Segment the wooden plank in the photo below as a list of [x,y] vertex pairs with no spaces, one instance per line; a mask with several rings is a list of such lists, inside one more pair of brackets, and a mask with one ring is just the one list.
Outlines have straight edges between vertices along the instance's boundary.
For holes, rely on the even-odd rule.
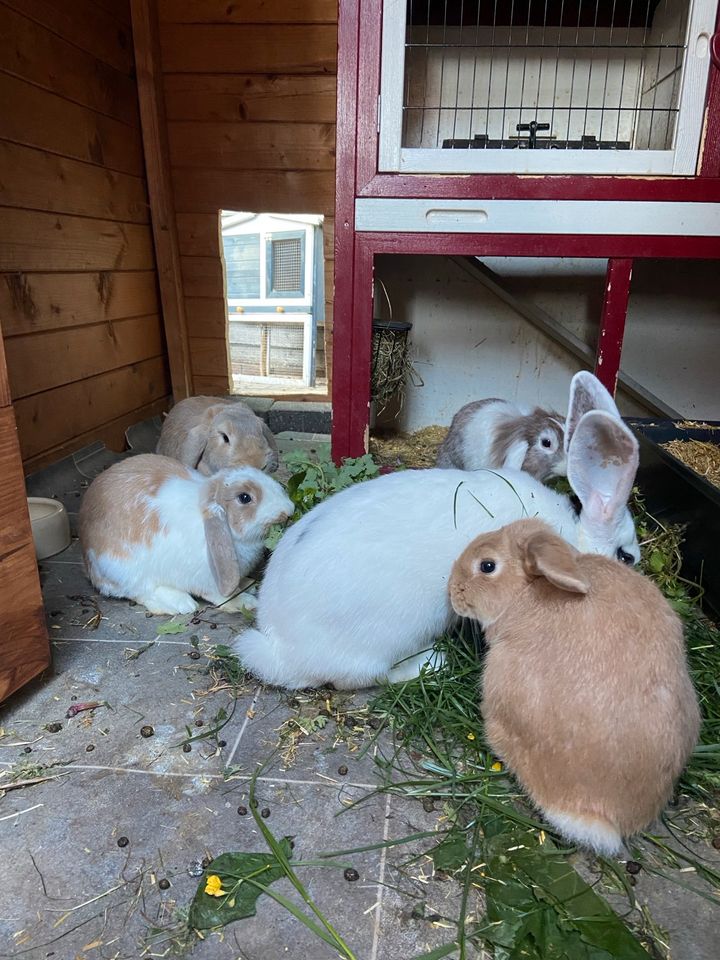
[[101,321],[154,314],[158,312],[158,302],[155,272],[149,270],[141,272],[130,272],[30,274],[16,273],[0,275],[0,314],[3,334],[7,338],[15,335],[82,325]]
[[[194,212],[178,213],[177,217],[178,239],[182,256],[208,256],[219,259],[220,239],[219,206],[210,204],[208,212],[199,214]],[[176,204],[178,198],[176,189]]]
[[197,338],[193,337],[189,340],[190,352],[193,375],[218,377],[229,376],[229,359],[227,345],[225,339],[209,338]]
[[[189,213],[195,215],[216,213],[219,209],[244,210],[251,205],[252,211],[274,213],[331,213],[334,209],[335,190],[333,173],[329,171],[246,171],[191,168],[174,168],[172,174],[178,213]],[[208,255],[211,251],[196,244],[191,250],[181,243],[182,254]]]
[[0,34],[3,38],[2,68],[8,72],[79,104],[122,121],[132,126],[140,127],[135,83],[131,76],[119,72],[88,53],[71,44],[34,22],[4,6],[0,6]]
[[0,564],[2,557],[24,543],[32,541],[25,487],[20,462],[16,424],[12,407],[6,406],[0,409]]
[[[182,256],[181,265],[184,291],[187,298],[201,297],[224,298],[224,282],[222,266],[219,256]],[[191,322],[188,315],[188,324],[190,328]]]
[[217,169],[278,170],[321,170],[334,171],[335,124],[253,123],[249,122],[219,123],[173,122],[168,125],[171,163],[177,167],[209,167]]
[[156,260],[173,395],[176,402],[190,395],[191,377],[175,208],[168,162],[167,124],[164,113],[157,20],[154,0],[131,0],[133,36],[147,180],[151,208]]
[[98,426],[162,398],[169,394],[169,379],[165,357],[157,357],[19,400],[14,404],[23,459],[28,460],[49,449],[75,440],[88,431],[97,430]]
[[144,176],[144,165],[139,131],[115,119],[104,116],[17,78],[0,72],[0,102],[12,105],[12,109],[0,110],[0,138],[42,149],[64,156],[93,163],[99,166],[139,176]]
[[153,249],[150,228],[145,225],[129,224],[5,208],[2,212],[3,229],[0,233],[0,271],[16,271],[129,270],[151,269],[154,265]]
[[133,68],[132,34],[130,28],[121,24],[89,0],[73,0],[69,3],[65,0],[3,0],[7,5],[71,43],[127,75],[131,75]]
[[0,701],[4,700],[42,672],[50,663],[50,651],[34,547],[31,540],[18,545],[12,553],[0,558]]
[[78,215],[128,222],[149,223],[149,212],[145,184],[142,178],[119,173],[36,149],[0,141],[0,205]]
[[9,376],[13,399],[17,399],[164,354],[164,346],[160,318],[156,316],[138,317],[81,327],[14,337],[7,341],[6,350]]
[[209,338],[225,340],[227,333],[226,307],[224,298],[187,297],[186,304],[189,338]]
[[231,2],[224,0],[158,0],[159,21],[173,23],[328,23],[335,24],[337,20],[337,0],[238,0]]
[[219,396],[227,396],[231,391],[231,385],[228,377],[217,377],[201,375],[194,375],[193,380],[193,384],[194,394],[198,395]]
[[173,404],[168,394],[151,403],[132,410],[109,422],[101,424],[90,430],[78,435],[71,440],[53,447],[25,461],[25,472],[30,473],[56,462],[81,448],[97,441],[101,441],[110,449],[120,452],[127,448],[125,432],[129,426],[167,411]]
[[240,67],[244,73],[286,74],[332,74],[336,72],[337,45],[337,31],[334,25],[205,25],[165,24],[161,32],[162,60],[164,73],[232,73]]
[[91,0],[95,5],[114,17],[122,23],[129,26],[131,23],[130,0]]
[[166,74],[164,81],[166,112],[169,120],[334,123],[336,110],[336,82],[334,76],[275,76],[235,74],[231,75],[185,74]]
[[4,339],[2,334],[2,330],[0,327],[0,408],[4,408],[10,405],[12,401],[5,357]]

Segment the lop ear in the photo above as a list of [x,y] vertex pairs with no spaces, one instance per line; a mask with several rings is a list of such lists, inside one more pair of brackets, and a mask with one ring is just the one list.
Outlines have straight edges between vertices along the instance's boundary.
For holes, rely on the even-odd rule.
[[183,440],[180,449],[180,457],[182,461],[195,469],[197,469],[208,442],[208,429],[206,425],[202,424],[197,424],[190,429]]
[[571,442],[568,453],[567,475],[570,485],[578,497],[590,521],[604,526],[613,524],[625,507],[632,488],[639,462],[638,442],[632,433],[621,421],[602,411],[594,410],[586,414],[580,419]]
[[270,473],[277,470],[279,463],[279,453],[276,438],[266,423],[262,420],[262,432],[267,442],[271,452],[266,465],[265,470]]
[[530,537],[525,545],[524,566],[527,573],[532,576],[543,577],[552,584],[562,590],[575,593],[586,594],[589,589],[589,583],[583,575],[578,563],[578,553],[568,544],[557,536],[549,532],[539,532]]
[[508,448],[502,464],[502,468],[509,468],[521,470],[529,449],[529,445],[527,441],[518,439],[513,441]]
[[564,445],[567,454],[570,442],[582,417],[587,413],[593,410],[600,410],[610,415],[616,420],[621,421],[620,414],[611,395],[595,376],[587,371],[578,371],[571,380],[567,417],[565,426]]
[[240,578],[240,568],[229,526],[225,510],[219,505],[212,502],[207,508],[204,518],[204,527],[209,565],[217,586],[218,592],[224,597],[230,596],[238,586]]

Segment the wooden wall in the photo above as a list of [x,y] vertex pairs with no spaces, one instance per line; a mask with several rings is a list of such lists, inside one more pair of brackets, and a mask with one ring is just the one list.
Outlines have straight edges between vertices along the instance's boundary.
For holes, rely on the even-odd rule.
[[23,457],[27,471],[96,439],[121,446],[124,427],[165,407],[169,391],[166,350],[159,312],[136,91],[128,0],[6,0],[0,3],[0,102],[0,318]]
[[157,0],[172,180],[177,218],[194,392],[223,394],[229,390],[229,368],[226,341],[226,315],[220,258],[218,213],[220,209],[294,213],[321,213],[325,215],[326,295],[326,351],[330,356],[332,311],[337,25],[337,0]]

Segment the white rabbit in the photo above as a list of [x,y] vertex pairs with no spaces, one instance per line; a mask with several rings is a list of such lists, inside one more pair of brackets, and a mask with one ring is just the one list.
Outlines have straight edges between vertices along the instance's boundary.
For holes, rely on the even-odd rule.
[[206,475],[227,467],[252,466],[267,472],[274,472],[278,466],[278,450],[275,438],[267,425],[245,404],[239,400],[216,397],[195,396],[179,401],[165,418],[156,448],[158,454],[172,457]]
[[[241,577],[253,569],[263,554],[265,532],[270,524],[289,518],[294,506],[279,483],[253,467],[222,470],[208,478],[170,458],[154,454],[134,456],[118,462],[93,480],[82,502],[79,517],[79,535],[89,579],[103,595],[133,599],[154,613],[190,613],[198,608],[193,594],[215,604],[225,603],[238,586]],[[233,609],[232,600],[225,609]]]
[[449,431],[438,451],[437,467],[476,470],[485,467],[522,469],[541,481],[566,474],[563,421],[558,413],[539,408],[523,409],[508,401],[492,398],[467,403],[454,415]]
[[539,516],[576,547],[633,563],[640,557],[633,521],[626,504],[638,466],[638,446],[602,385],[589,374],[580,373],[573,379],[568,424],[568,477],[583,506],[578,517],[569,498],[554,492],[524,472],[511,470],[467,472],[441,469],[397,472],[348,488],[320,504],[288,530],[270,560],[258,597],[257,627],[235,638],[236,651],[247,668],[267,682],[295,689],[332,682],[338,688],[365,687],[384,677],[392,682],[413,677],[428,658],[427,648],[453,621],[448,595],[448,581],[453,563],[475,536],[527,516]]

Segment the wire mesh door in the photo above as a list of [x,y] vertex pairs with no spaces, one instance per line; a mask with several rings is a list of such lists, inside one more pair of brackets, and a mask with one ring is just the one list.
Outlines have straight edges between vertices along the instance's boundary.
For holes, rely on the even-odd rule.
[[585,172],[695,173],[716,0],[384,0],[380,169],[406,169],[410,171]]

